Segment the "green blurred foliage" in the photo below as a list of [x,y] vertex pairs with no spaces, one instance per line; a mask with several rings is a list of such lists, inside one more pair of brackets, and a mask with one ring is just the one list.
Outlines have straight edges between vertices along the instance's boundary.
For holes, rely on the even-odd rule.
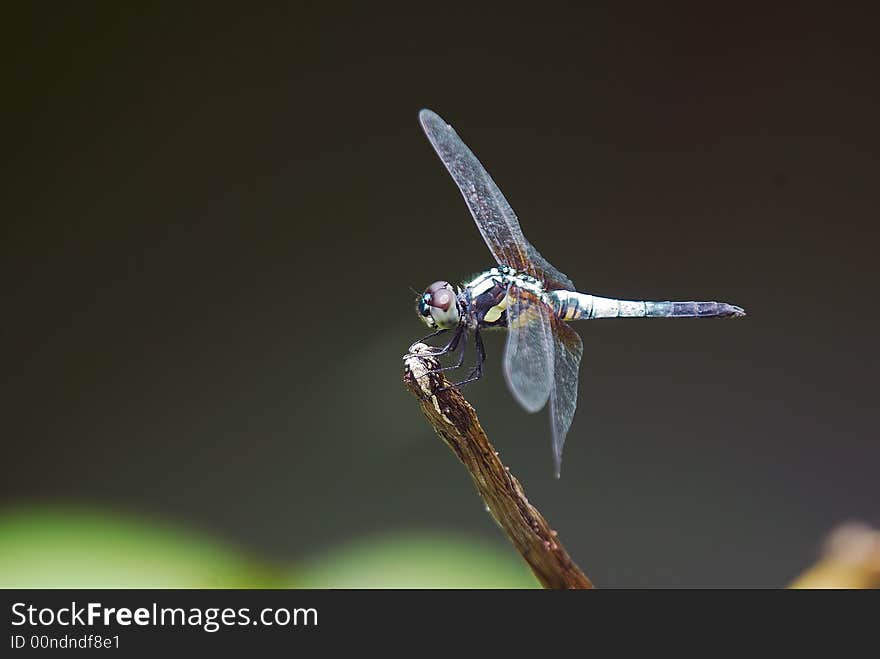
[[270,564],[210,535],[142,517],[84,509],[36,506],[0,510],[0,587],[173,588],[535,588],[538,583],[512,550],[462,537],[434,534],[408,534],[380,535],[326,551],[321,556],[303,559],[293,568]]
[[305,562],[295,571],[291,582],[294,587],[331,588],[538,588],[538,583],[525,565],[512,549],[478,542],[468,538],[434,534],[401,534],[393,536],[378,536],[327,552],[319,558]]
[[172,588],[262,587],[277,583],[277,578],[267,566],[210,537],[147,519],[87,510],[42,507],[7,510],[0,514],[0,587],[70,587],[113,588],[117,587]]

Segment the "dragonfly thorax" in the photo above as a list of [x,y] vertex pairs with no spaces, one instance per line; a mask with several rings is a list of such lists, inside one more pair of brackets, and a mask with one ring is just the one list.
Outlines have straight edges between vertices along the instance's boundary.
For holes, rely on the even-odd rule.
[[505,265],[501,265],[485,271],[462,285],[467,304],[469,326],[476,327],[494,328],[507,326],[509,298],[508,294],[511,286],[527,290],[537,298],[543,300],[545,296],[542,284],[534,278],[524,273],[520,273]]

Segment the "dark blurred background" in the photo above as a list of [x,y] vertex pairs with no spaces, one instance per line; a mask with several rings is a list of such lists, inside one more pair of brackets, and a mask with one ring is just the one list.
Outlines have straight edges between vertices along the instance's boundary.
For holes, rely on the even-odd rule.
[[288,560],[368,534],[414,529],[463,534],[504,544],[463,470],[430,429],[400,382],[402,352],[425,331],[413,311],[413,293],[439,277],[458,281],[493,263],[460,197],[419,128],[417,110],[429,106],[454,125],[506,193],[531,241],[584,291],[627,298],[724,300],[747,308],[743,321],[603,321],[578,325],[585,347],[579,408],[568,440],[561,481],[553,480],[547,412],[529,416],[509,396],[500,373],[503,335],[489,337],[488,377],[466,391],[496,447],[577,560],[599,586],[782,586],[813,560],[824,533],[846,518],[880,521],[877,420],[878,140],[877,41],[867,12],[693,1],[672,7],[490,12],[433,5],[434,14],[298,3],[283,9],[244,7],[30,7],[5,17],[2,187],[3,347],[2,505],[66,501],[154,515],[215,533],[266,557]]

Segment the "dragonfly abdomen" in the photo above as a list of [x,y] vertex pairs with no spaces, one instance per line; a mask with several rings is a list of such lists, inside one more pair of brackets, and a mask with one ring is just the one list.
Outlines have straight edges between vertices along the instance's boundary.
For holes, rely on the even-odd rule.
[[700,317],[728,317],[745,316],[743,308],[721,302],[707,301],[631,301],[606,298],[572,291],[556,290],[549,293],[557,317],[567,321],[583,319],[615,318],[620,317],[662,317],[669,318]]

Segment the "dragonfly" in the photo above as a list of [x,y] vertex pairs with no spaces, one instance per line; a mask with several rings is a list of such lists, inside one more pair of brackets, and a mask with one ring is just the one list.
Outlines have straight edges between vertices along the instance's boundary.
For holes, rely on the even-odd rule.
[[473,334],[476,362],[468,377],[448,386],[457,388],[482,378],[486,353],[480,332],[498,328],[507,330],[502,368],[508,388],[519,405],[532,414],[549,405],[555,478],[560,478],[563,447],[577,407],[578,378],[583,349],[582,339],[567,323],[577,320],[612,318],[729,318],[746,316],[742,307],[715,301],[628,301],[578,292],[571,280],[552,265],[526,240],[514,211],[482,164],[449,124],[430,109],[422,109],[419,114],[420,123],[430,143],[460,191],[481,235],[498,264],[457,286],[443,280],[432,283],[416,301],[418,316],[433,332],[411,346],[410,355],[418,344],[437,335],[452,333],[446,345],[429,347],[423,354],[438,357],[459,351],[457,363],[437,370],[460,369],[464,363],[469,334]]

